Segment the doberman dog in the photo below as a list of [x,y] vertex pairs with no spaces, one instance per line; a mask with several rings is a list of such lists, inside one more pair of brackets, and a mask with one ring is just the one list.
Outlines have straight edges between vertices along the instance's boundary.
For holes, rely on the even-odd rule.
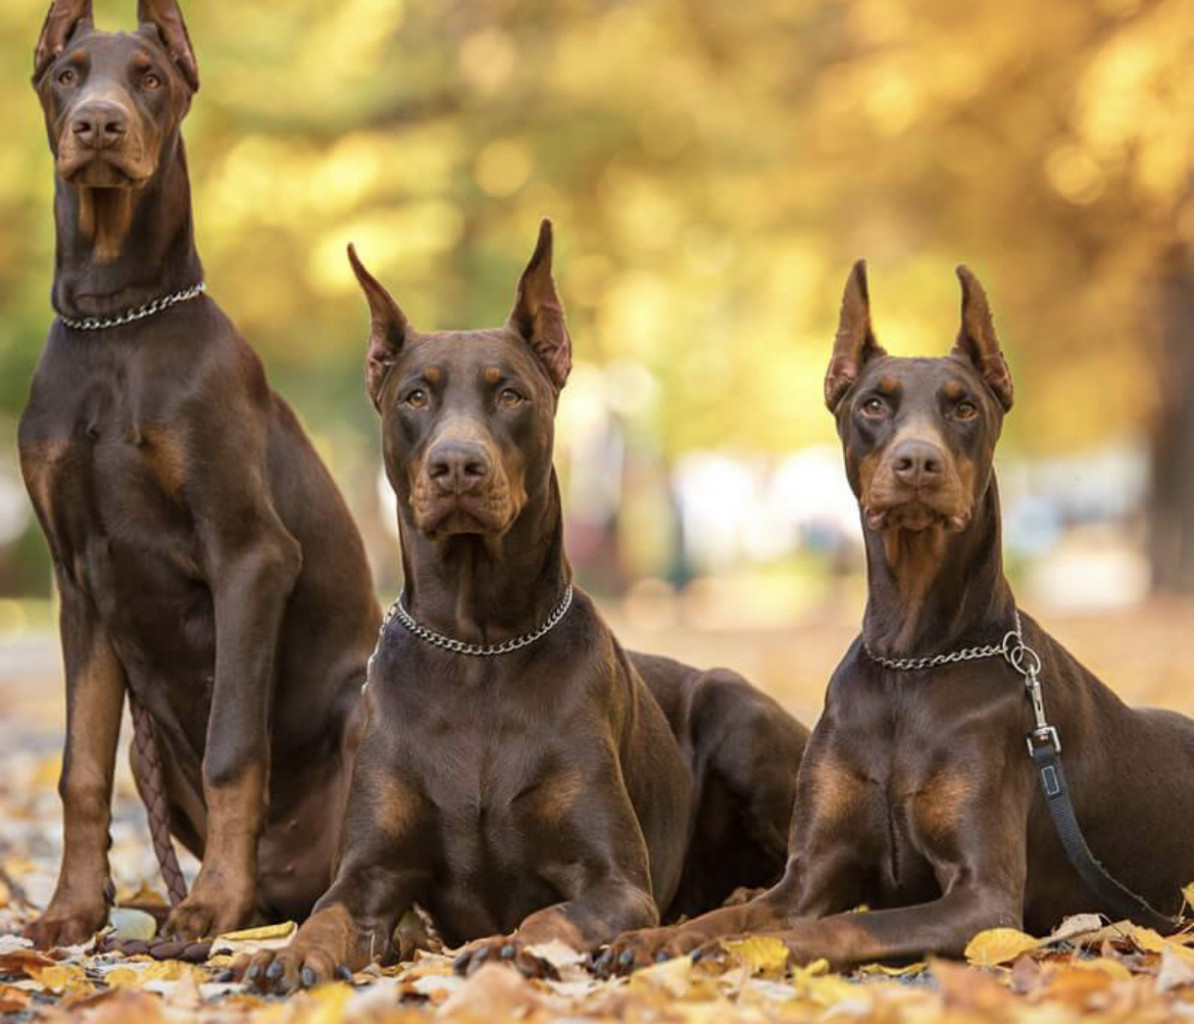
[[391,936],[401,916],[418,900],[451,946],[471,942],[457,960],[458,971],[504,958],[530,974],[543,968],[532,948],[554,940],[591,952],[626,929],[717,906],[737,887],[770,885],[782,872],[796,775],[808,732],[775,703],[729,670],[699,671],[667,659],[625,653],[587,596],[573,586],[564,547],[560,497],[552,458],[554,413],[571,365],[571,343],[552,275],[552,233],[546,220],[508,322],[502,329],[426,333],[415,331],[385,288],[349,253],[373,315],[366,380],[381,417],[385,468],[398,500],[406,596],[394,607],[370,667],[365,733],[353,775],[341,859],[334,884],[285,951],[259,954],[247,967],[248,980],[283,992],[392,955]]
[[125,695],[152,737],[164,793],[145,792],[146,768],[134,755],[134,771],[148,803],[164,804],[169,829],[203,861],[192,891],[170,914],[165,931],[178,936],[208,936],[266,916],[302,916],[327,887],[348,780],[353,722],[360,719],[359,691],[381,619],[362,542],[335,484],[287,404],[269,388],[259,358],[202,290],[181,126],[199,82],[195,56],[174,0],[141,0],[137,31],[120,35],[94,29],[90,0],[54,0],[37,47],[34,78],[56,163],[57,260],[52,296],[57,311],[19,429],[22,471],[51,552],[61,603],[60,627],[67,687],[67,731],[60,791],[64,807],[64,854],[56,895],[28,933],[40,947],[80,942],[105,923],[112,780]]
[[1130,709],[1028,616],[1020,616],[1002,566],[999,501],[992,456],[1014,391],[984,291],[972,272],[961,266],[962,323],[955,347],[945,358],[892,358],[881,349],[872,330],[864,264],[858,263],[849,277],[825,394],[844,446],[847,477],[859,501],[867,556],[869,594],[862,631],[833,676],[800,772],[786,872],[778,886],[748,904],[715,912],[674,929],[625,935],[613,950],[627,968],[690,951],[712,952],[716,936],[773,931],[785,942],[795,963],[825,957],[838,969],[871,961],[960,954],[975,932],[1002,925],[1044,934],[1066,915],[1090,910],[1121,916],[1085,883],[1065,852],[1027,742],[1037,749],[1033,707],[1017,665],[1038,653],[1044,707],[1065,748],[1070,797],[1091,850],[1111,874],[1166,914],[1177,912],[1194,863],[1194,721],[1169,711]]

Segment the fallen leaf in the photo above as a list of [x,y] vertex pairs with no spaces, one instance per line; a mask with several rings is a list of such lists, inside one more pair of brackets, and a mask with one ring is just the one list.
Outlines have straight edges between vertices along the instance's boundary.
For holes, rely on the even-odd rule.
[[1042,945],[1051,945],[1063,942],[1070,942],[1080,937],[1100,931],[1104,926],[1104,920],[1102,916],[1097,914],[1077,914],[1065,918],[1043,942]]
[[771,936],[757,935],[742,939],[722,939],[720,945],[753,974],[762,975],[779,975],[784,973],[787,967],[790,952],[781,939]]
[[992,967],[1011,962],[1024,953],[1039,947],[1040,941],[1018,930],[1009,928],[995,928],[981,932],[973,938],[967,946],[964,953],[966,960],[973,965],[983,967]]
[[1161,951],[1161,964],[1156,981],[1157,992],[1165,993],[1177,988],[1183,988],[1189,986],[1194,986],[1194,962],[1178,953],[1180,947],[1168,946]]
[[289,937],[297,928],[296,922],[288,921],[278,924],[252,928],[220,934],[217,938],[216,942],[227,942],[262,941]]
[[455,1014],[473,1015],[478,1020],[496,1020],[530,1010],[542,1004],[542,999],[526,979],[516,970],[507,966],[486,964],[470,976],[460,989],[450,995],[437,1010],[437,1016],[449,1017]]
[[630,985],[632,990],[650,989],[663,991],[674,997],[686,995],[692,985],[692,973],[693,963],[691,957],[681,956],[637,971],[631,976]]
[[32,998],[31,992],[6,984],[0,984],[0,1014],[17,1013],[27,1008]]

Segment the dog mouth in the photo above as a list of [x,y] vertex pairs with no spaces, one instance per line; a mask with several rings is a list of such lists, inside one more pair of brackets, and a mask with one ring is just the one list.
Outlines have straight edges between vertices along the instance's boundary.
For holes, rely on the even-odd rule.
[[508,502],[495,501],[483,495],[479,496],[465,494],[442,496],[416,506],[416,522],[421,532],[433,540],[460,535],[492,535],[504,533],[513,518]]
[[918,495],[896,503],[868,504],[863,506],[864,519],[868,528],[877,532],[889,530],[904,530],[916,532],[937,528],[953,533],[964,531],[971,521],[971,512],[967,509],[939,507]]
[[143,183],[149,176],[136,160],[111,152],[63,154],[58,163],[59,174],[69,185],[100,189],[133,189]]

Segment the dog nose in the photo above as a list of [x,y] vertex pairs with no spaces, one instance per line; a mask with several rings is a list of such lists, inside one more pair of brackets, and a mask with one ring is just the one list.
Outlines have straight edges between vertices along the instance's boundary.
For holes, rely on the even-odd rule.
[[941,451],[934,445],[919,441],[904,441],[892,453],[894,476],[903,483],[913,488],[931,487],[940,484],[943,478],[944,461]]
[[128,114],[122,107],[114,103],[103,101],[94,101],[83,105],[73,114],[71,124],[72,133],[81,144],[92,149],[103,149],[116,144],[126,135],[128,127]]
[[443,493],[461,494],[471,492],[489,478],[492,472],[492,462],[484,447],[478,443],[444,441],[435,445],[428,456],[428,472],[431,479]]

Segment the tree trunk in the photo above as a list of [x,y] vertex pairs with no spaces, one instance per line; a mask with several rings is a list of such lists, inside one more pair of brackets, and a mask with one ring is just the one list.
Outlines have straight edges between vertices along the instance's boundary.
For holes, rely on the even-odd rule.
[[1153,437],[1150,524],[1153,589],[1159,592],[1194,594],[1194,252],[1184,244],[1170,251],[1163,271],[1158,304],[1160,342],[1157,377],[1160,394],[1160,407]]

